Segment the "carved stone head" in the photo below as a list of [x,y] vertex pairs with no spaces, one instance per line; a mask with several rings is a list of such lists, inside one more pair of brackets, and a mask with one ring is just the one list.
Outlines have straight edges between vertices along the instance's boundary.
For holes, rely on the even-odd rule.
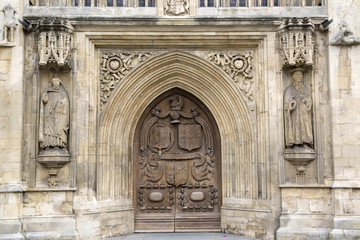
[[303,82],[304,77],[303,75],[304,69],[300,68],[296,68],[290,71],[290,73],[292,73],[292,83],[295,87],[295,85]]
[[59,90],[60,88],[61,83],[62,83],[60,79],[58,78],[53,78],[52,81],[53,88],[56,90]]

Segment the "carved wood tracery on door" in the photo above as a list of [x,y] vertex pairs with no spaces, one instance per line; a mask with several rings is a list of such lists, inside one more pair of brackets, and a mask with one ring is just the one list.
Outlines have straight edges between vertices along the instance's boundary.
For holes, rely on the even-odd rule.
[[181,90],[172,90],[163,97],[159,97],[155,106],[147,111],[137,131],[137,139],[135,140],[136,202],[135,231],[199,231],[220,230],[220,217],[219,213],[220,205],[219,163],[220,153],[217,130],[215,123],[210,114],[201,103],[187,94],[181,94]]

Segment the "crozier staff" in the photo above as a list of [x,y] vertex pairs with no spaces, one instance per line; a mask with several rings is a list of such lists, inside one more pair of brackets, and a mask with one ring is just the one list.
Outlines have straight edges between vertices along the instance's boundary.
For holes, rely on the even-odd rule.
[[61,80],[58,78],[52,78],[52,85],[42,92],[41,97],[40,115],[39,136],[40,148],[43,149],[55,148],[55,149],[67,147],[67,137],[69,126],[69,98],[67,93],[63,86],[61,86]]
[[311,93],[304,83],[303,73],[303,69],[298,68],[293,70],[292,80],[291,85],[286,88],[284,95],[284,108],[285,130],[285,140],[287,148],[295,146],[312,147],[313,145],[312,120],[312,116],[311,112],[312,106]]

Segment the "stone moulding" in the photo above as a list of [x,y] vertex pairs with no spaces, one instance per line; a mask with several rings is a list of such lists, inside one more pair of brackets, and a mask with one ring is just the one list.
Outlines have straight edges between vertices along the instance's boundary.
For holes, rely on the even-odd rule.
[[153,53],[149,52],[142,52],[138,53],[132,52],[120,52],[118,53],[103,53],[101,57],[100,66],[100,110],[102,111],[108,101],[111,94],[116,87],[129,72],[129,71],[148,59]]
[[[232,144],[224,145],[222,151],[224,162],[224,181],[227,187],[223,191],[223,196],[227,197],[248,198],[257,198],[256,188],[252,185],[255,180],[254,170],[245,169],[244,165],[252,169],[251,161],[255,155],[253,148],[244,142],[254,142],[254,131],[252,122],[249,116],[249,110],[245,100],[236,86],[228,80],[224,73],[217,70],[211,62],[186,52],[170,52],[153,58],[138,67],[137,71],[129,74],[126,80],[126,84],[120,84],[114,91],[114,96],[109,99],[108,106],[104,109],[99,128],[99,156],[102,156],[97,163],[98,174],[97,179],[97,197],[98,201],[109,199],[131,198],[132,174],[126,174],[130,171],[129,154],[134,149],[128,150],[133,144],[134,130],[138,121],[129,121],[124,119],[136,119],[154,98],[164,92],[173,88],[180,88],[198,96],[210,110],[216,119],[220,122],[224,122],[228,124],[221,125],[219,130],[221,136],[226,136],[233,140]],[[107,164],[111,162],[120,166],[115,174],[108,174]],[[244,183],[240,191],[233,194],[232,190],[237,182]],[[111,186],[110,193],[106,189],[112,181],[125,185],[121,186]],[[233,101],[226,103],[220,100],[224,96],[229,96]],[[114,157],[115,152],[122,152],[123,156],[119,158]],[[234,167],[229,165],[234,160]],[[236,170],[242,174],[235,174]],[[230,108],[226,104],[231,104]]]
[[[117,86],[131,70],[148,60],[152,55],[158,55],[158,53],[147,51],[143,52],[106,52],[102,53],[100,63],[100,110],[103,111],[112,93]],[[218,66],[235,82],[239,84],[241,90],[248,101],[252,102],[254,98],[253,63],[253,52],[249,51],[250,52],[222,52],[210,53],[204,58]]]
[[314,64],[314,54],[316,43],[315,26],[309,18],[292,18],[288,19],[285,19],[280,27],[279,31],[277,33],[277,47],[281,52],[281,65],[283,68],[288,67],[311,66]]
[[253,77],[253,62],[252,64],[253,57],[253,52],[224,52],[220,53],[209,53],[207,59],[213,63],[221,68],[229,77],[240,85],[240,89],[249,101],[253,101],[254,98],[253,93],[254,84]]

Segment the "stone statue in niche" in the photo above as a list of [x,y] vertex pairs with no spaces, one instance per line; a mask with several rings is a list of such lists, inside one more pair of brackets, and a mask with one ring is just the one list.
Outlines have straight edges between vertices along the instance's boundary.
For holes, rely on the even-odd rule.
[[303,69],[297,68],[292,71],[292,81],[291,85],[286,88],[284,96],[284,108],[285,130],[285,140],[287,148],[297,147],[301,147],[305,149],[311,148],[313,147],[312,114],[312,106],[311,93],[309,89],[304,85]]
[[286,147],[284,153],[284,158],[296,167],[296,182],[300,184],[306,183],[305,171],[307,164],[316,158],[316,155],[314,149],[314,145],[312,121],[312,107],[311,92],[304,83],[304,69],[300,68],[296,68],[290,71],[292,74],[291,85],[286,88],[284,95],[284,111],[285,141]]
[[3,8],[5,22],[4,20],[4,24],[3,37],[2,41],[4,42],[8,42],[13,43],[14,41],[15,30],[17,25],[17,21],[15,17],[15,13],[16,13],[15,9],[10,5],[8,5]]
[[69,125],[69,98],[67,93],[65,89],[61,84],[61,80],[58,78],[52,78],[52,84],[46,90],[42,92],[41,97],[40,116],[39,137],[40,149],[45,152],[49,153],[53,153],[68,154],[67,145]]

